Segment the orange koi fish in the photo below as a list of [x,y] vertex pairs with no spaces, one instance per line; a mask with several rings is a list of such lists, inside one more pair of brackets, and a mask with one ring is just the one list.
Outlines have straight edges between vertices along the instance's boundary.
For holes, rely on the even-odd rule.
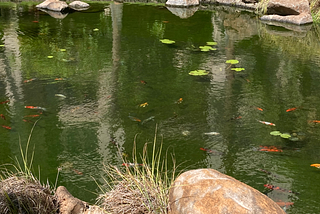
[[281,207],[288,207],[294,204],[294,202],[289,202],[277,201],[279,202],[275,202]]
[[140,122],[142,121],[138,118],[132,116],[128,116],[132,121]]
[[258,146],[262,148],[258,150],[260,151],[273,152],[282,152],[284,151],[274,146]]
[[320,168],[320,164],[311,164],[310,166],[317,167],[315,168]]
[[169,23],[169,21],[161,21],[164,23]]
[[179,98],[176,102],[178,104],[182,103],[183,102],[183,98]]
[[259,120],[257,121],[266,125],[275,126],[277,126],[273,123],[272,123],[264,121],[259,121]]
[[145,107],[149,104],[146,102],[141,104],[140,103],[140,107]]
[[307,122],[312,123],[320,123],[320,120],[310,120]]
[[130,167],[139,166],[143,166],[143,164],[133,163],[123,163],[122,166]]
[[58,81],[65,80],[64,78],[55,78],[54,80]]
[[263,111],[263,109],[258,107],[254,107],[258,110],[261,111]]
[[25,106],[25,108],[29,109],[33,109],[46,111],[46,109],[42,107],[36,106]]
[[289,193],[298,194],[300,193],[296,192],[292,192],[294,191],[284,189],[270,184],[265,184],[264,187],[265,187],[272,190],[276,190]]
[[37,78],[31,78],[33,79],[25,80],[24,79],[24,83],[27,83],[35,80]]
[[5,120],[6,120],[5,116],[2,114],[0,114],[0,117]]
[[140,83],[145,84],[147,84],[147,82],[143,80],[140,80]]
[[39,21],[33,20],[35,21],[31,21],[34,23],[39,23]]
[[33,123],[33,121],[25,119],[23,119],[24,122]]
[[0,102],[0,104],[4,104],[10,102],[10,100],[8,100]]
[[83,175],[84,174],[80,171],[75,169],[73,169],[74,172],[79,175]]
[[6,129],[11,130],[11,127],[3,125],[1,126]]
[[298,109],[296,108],[298,107],[294,107],[294,108],[287,109],[286,112],[290,112]]
[[23,117],[34,117],[32,118],[36,117],[39,117],[41,115],[27,115]]

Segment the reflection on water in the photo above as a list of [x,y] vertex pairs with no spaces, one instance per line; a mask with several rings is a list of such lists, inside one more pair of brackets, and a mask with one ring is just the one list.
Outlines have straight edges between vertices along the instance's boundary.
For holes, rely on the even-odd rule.
[[[156,124],[164,149],[174,153],[178,163],[183,163],[182,168],[213,168],[236,178],[266,194],[275,201],[293,202],[294,206],[288,208],[287,213],[319,213],[317,203],[319,188],[315,184],[319,180],[320,172],[309,164],[319,163],[319,124],[311,121],[318,121],[319,89],[319,52],[318,33],[320,28],[314,25],[311,29],[295,29],[279,26],[273,27],[259,21],[253,14],[237,9],[222,7],[201,7],[188,18],[176,16],[163,6],[145,6],[116,3],[92,4],[88,11],[71,13],[63,19],[56,19],[30,6],[15,4],[11,6],[1,6],[0,27],[1,44],[0,51],[0,91],[1,137],[0,163],[11,163],[13,157],[20,156],[19,141],[25,146],[33,124],[37,121],[31,140],[31,147],[35,149],[34,169],[41,165],[41,178],[48,178],[53,184],[59,167],[61,171],[58,185],[65,185],[76,197],[93,202],[96,196],[90,192],[99,191],[91,176],[102,182],[102,163],[121,166],[120,151],[130,158],[134,139],[140,152],[145,144],[153,141]],[[212,41],[218,42],[214,51],[202,52],[198,47]],[[272,131],[296,135],[288,139],[270,135]],[[205,70],[210,73],[206,76],[192,76],[188,73],[194,70]],[[176,41],[174,45],[163,45],[159,40],[165,38]],[[239,60],[239,64],[231,65],[225,62],[230,59]],[[270,151],[261,151],[261,148],[278,148],[278,152]],[[266,184],[277,186],[286,191],[277,191]],[[42,111],[24,106],[34,106],[47,109]],[[246,69],[239,72],[233,71],[235,67]],[[273,126],[258,121],[267,121],[277,125]]]

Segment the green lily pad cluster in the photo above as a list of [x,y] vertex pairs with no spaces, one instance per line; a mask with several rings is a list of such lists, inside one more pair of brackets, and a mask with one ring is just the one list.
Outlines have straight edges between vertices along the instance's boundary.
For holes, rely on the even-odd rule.
[[216,50],[216,48],[212,48],[211,46],[199,46],[200,50],[204,52],[207,52],[211,50]]
[[273,131],[269,133],[274,136],[279,136],[283,138],[287,139],[291,137],[291,135],[287,133],[282,133],[279,131]]
[[202,76],[207,75],[210,73],[205,70],[195,70],[190,72],[189,71],[189,75],[196,76]]
[[164,39],[160,40],[162,43],[167,44],[174,44],[175,42],[175,41],[167,39]]
[[206,42],[207,45],[214,46],[212,45],[217,45],[217,42]]

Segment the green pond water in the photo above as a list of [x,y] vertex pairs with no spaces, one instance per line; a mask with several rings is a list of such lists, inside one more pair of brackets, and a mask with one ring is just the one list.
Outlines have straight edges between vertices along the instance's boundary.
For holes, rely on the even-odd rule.
[[[35,8],[36,3],[24,2],[19,4],[7,3],[0,4],[0,124],[0,164],[14,163],[15,156],[21,159],[19,143],[25,147],[33,124],[37,121],[31,137],[29,154],[34,150],[33,168],[36,175],[40,169],[42,181],[54,184],[58,168],[62,168],[57,185],[65,185],[74,196],[93,203],[99,190],[95,182],[102,183],[103,164],[110,164],[122,167],[122,161],[115,144],[130,159],[135,137],[138,152],[142,152],[143,144],[152,142],[157,127],[158,143],[163,142],[163,151],[173,154],[180,170],[211,168],[231,176],[257,189],[275,201],[293,202],[294,206],[286,207],[286,213],[320,213],[319,199],[320,193],[320,170],[309,165],[320,162],[320,124],[315,120],[320,120],[320,62],[319,26],[314,25],[295,28],[291,26],[274,26],[263,23],[254,14],[233,8],[204,5],[194,10],[189,18],[178,18],[177,12],[162,6],[134,4],[92,3],[89,10],[65,14],[63,19],[57,19]],[[214,41],[216,50],[201,52],[199,47]],[[195,70],[206,70],[209,74],[205,76],[192,76],[188,73]],[[271,135],[272,130],[290,134],[290,139]],[[280,187],[283,191],[272,190],[264,187],[265,183]],[[162,44],[159,39],[169,39],[175,41],[173,45]],[[274,146],[278,152],[267,152],[263,146]],[[240,62],[234,66],[225,62],[234,58]],[[273,122],[276,126],[264,124],[258,121]],[[246,69],[238,72],[230,69],[236,67]],[[37,109],[25,108],[25,106],[41,107]],[[211,132],[220,133],[211,135],[205,134]],[[292,111],[285,111],[291,108],[298,108]]]

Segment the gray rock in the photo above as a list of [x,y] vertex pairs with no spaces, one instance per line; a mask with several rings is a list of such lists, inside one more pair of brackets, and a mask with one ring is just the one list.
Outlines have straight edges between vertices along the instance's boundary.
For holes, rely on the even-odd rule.
[[168,10],[175,15],[181,18],[181,19],[185,19],[190,17],[194,15],[194,14],[198,9],[198,7],[178,8],[180,7],[167,7]]
[[45,9],[49,10],[54,11],[60,12],[67,8],[68,8],[68,6],[66,2],[60,1],[56,1],[54,2],[53,2],[47,5],[47,7]]
[[267,5],[267,15],[261,17],[261,20],[266,21],[275,21],[295,24],[297,25],[301,25],[311,23],[313,22],[309,5],[309,1],[307,0],[294,0],[296,1],[288,0],[269,0],[268,4]]
[[75,10],[85,10],[89,8],[90,6],[90,5],[84,2],[80,1],[74,1],[70,3],[69,6],[71,8]]
[[45,0],[45,1],[37,5],[36,4],[36,8],[46,9],[47,7],[50,3],[60,1],[58,0]]
[[253,188],[231,177],[212,169],[199,169],[197,170],[192,170],[181,174],[174,182],[173,186],[170,190],[169,195],[169,214],[215,214],[226,213],[249,214],[286,214],[278,205],[265,195]]
[[166,6],[177,7],[183,7],[196,6],[200,4],[199,0],[169,0],[166,2]]

